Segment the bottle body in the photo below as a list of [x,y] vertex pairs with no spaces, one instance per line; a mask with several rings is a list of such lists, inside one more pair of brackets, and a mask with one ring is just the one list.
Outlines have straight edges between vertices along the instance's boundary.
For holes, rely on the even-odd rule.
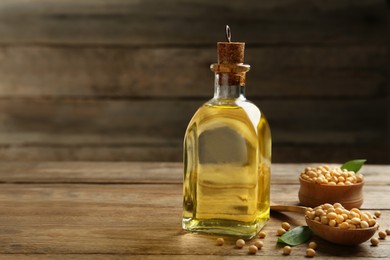
[[183,220],[182,224],[184,229],[192,231],[252,237],[263,227],[269,218],[270,204],[271,135],[268,122],[260,110],[243,96],[243,87],[237,86],[221,86],[217,85],[215,97],[199,108],[190,122],[185,135],[184,146]]

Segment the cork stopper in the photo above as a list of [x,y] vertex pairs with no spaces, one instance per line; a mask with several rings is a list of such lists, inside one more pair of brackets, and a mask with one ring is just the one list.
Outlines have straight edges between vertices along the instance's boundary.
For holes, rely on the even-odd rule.
[[218,64],[239,64],[244,62],[244,57],[245,43],[243,42],[231,42],[231,32],[230,28],[227,24],[226,27],[226,36],[228,41],[226,42],[218,42],[217,45],[218,60]]
[[218,63],[221,64],[239,64],[244,62],[244,55],[245,43],[239,42],[218,42],[217,45],[218,59]]
[[212,71],[219,75],[218,79],[218,83],[222,85],[223,84],[236,85],[244,86],[245,84],[246,72],[250,70],[250,66],[244,63],[243,65],[244,59],[245,42],[231,42],[231,32],[229,27],[227,24],[226,28],[226,32],[227,42],[217,42],[218,63],[212,64],[210,67]]

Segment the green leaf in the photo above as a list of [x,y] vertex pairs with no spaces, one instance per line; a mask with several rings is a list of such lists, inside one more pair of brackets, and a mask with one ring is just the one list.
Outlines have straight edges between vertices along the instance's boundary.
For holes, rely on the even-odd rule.
[[282,235],[277,241],[279,243],[283,243],[291,246],[295,246],[303,243],[310,239],[312,235],[312,233],[311,229],[307,226],[299,226]]
[[352,171],[356,173],[360,170],[363,165],[367,160],[365,159],[355,159],[357,160],[352,160],[345,163],[341,166],[341,169],[345,169],[349,171]]

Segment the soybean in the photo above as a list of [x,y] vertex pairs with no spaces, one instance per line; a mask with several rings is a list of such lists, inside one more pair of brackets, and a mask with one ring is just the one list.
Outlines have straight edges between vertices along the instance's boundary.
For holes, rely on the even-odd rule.
[[308,247],[312,249],[316,249],[317,247],[317,243],[313,241],[311,241],[308,245]]
[[240,248],[244,247],[245,243],[246,242],[242,239],[238,239],[236,242],[236,246],[239,248]]
[[258,248],[254,245],[252,245],[248,247],[248,250],[249,254],[256,254],[258,250]]
[[287,222],[283,222],[281,225],[282,228],[287,231],[291,228],[290,224]]
[[381,239],[386,239],[387,235],[385,231],[380,231],[378,234]]
[[283,249],[283,254],[286,255],[290,255],[291,254],[292,248],[289,246],[285,246]]
[[379,242],[380,241],[376,238],[371,238],[370,243],[371,241],[372,246],[378,246]]
[[263,246],[263,242],[259,240],[256,240],[255,242],[255,246],[260,250]]
[[216,243],[217,241],[217,245],[222,246],[224,243],[224,239],[222,238],[217,238]]
[[286,230],[283,228],[279,228],[277,231],[277,235],[280,236],[281,236],[286,233]]
[[309,247],[306,251],[306,256],[310,257],[314,257],[314,256],[316,253],[314,249],[310,248]]

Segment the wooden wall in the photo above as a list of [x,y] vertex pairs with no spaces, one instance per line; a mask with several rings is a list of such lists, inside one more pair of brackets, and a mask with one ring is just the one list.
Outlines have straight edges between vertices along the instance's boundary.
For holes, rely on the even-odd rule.
[[330,161],[339,162],[354,158],[367,158],[370,163],[390,163],[389,110],[389,88],[388,79],[389,47],[385,36],[388,32],[386,0],[332,0],[328,1],[306,0],[265,1],[183,0],[109,0],[80,1],[76,0],[1,0],[0,5],[0,160],[116,160],[181,161],[182,141],[186,126],[196,108],[213,95],[213,76],[208,66],[216,60],[216,41],[224,41],[224,24],[231,25],[233,40],[247,42],[246,62],[252,66],[247,78],[247,97],[261,107],[269,119],[274,140],[273,157],[275,162]]

